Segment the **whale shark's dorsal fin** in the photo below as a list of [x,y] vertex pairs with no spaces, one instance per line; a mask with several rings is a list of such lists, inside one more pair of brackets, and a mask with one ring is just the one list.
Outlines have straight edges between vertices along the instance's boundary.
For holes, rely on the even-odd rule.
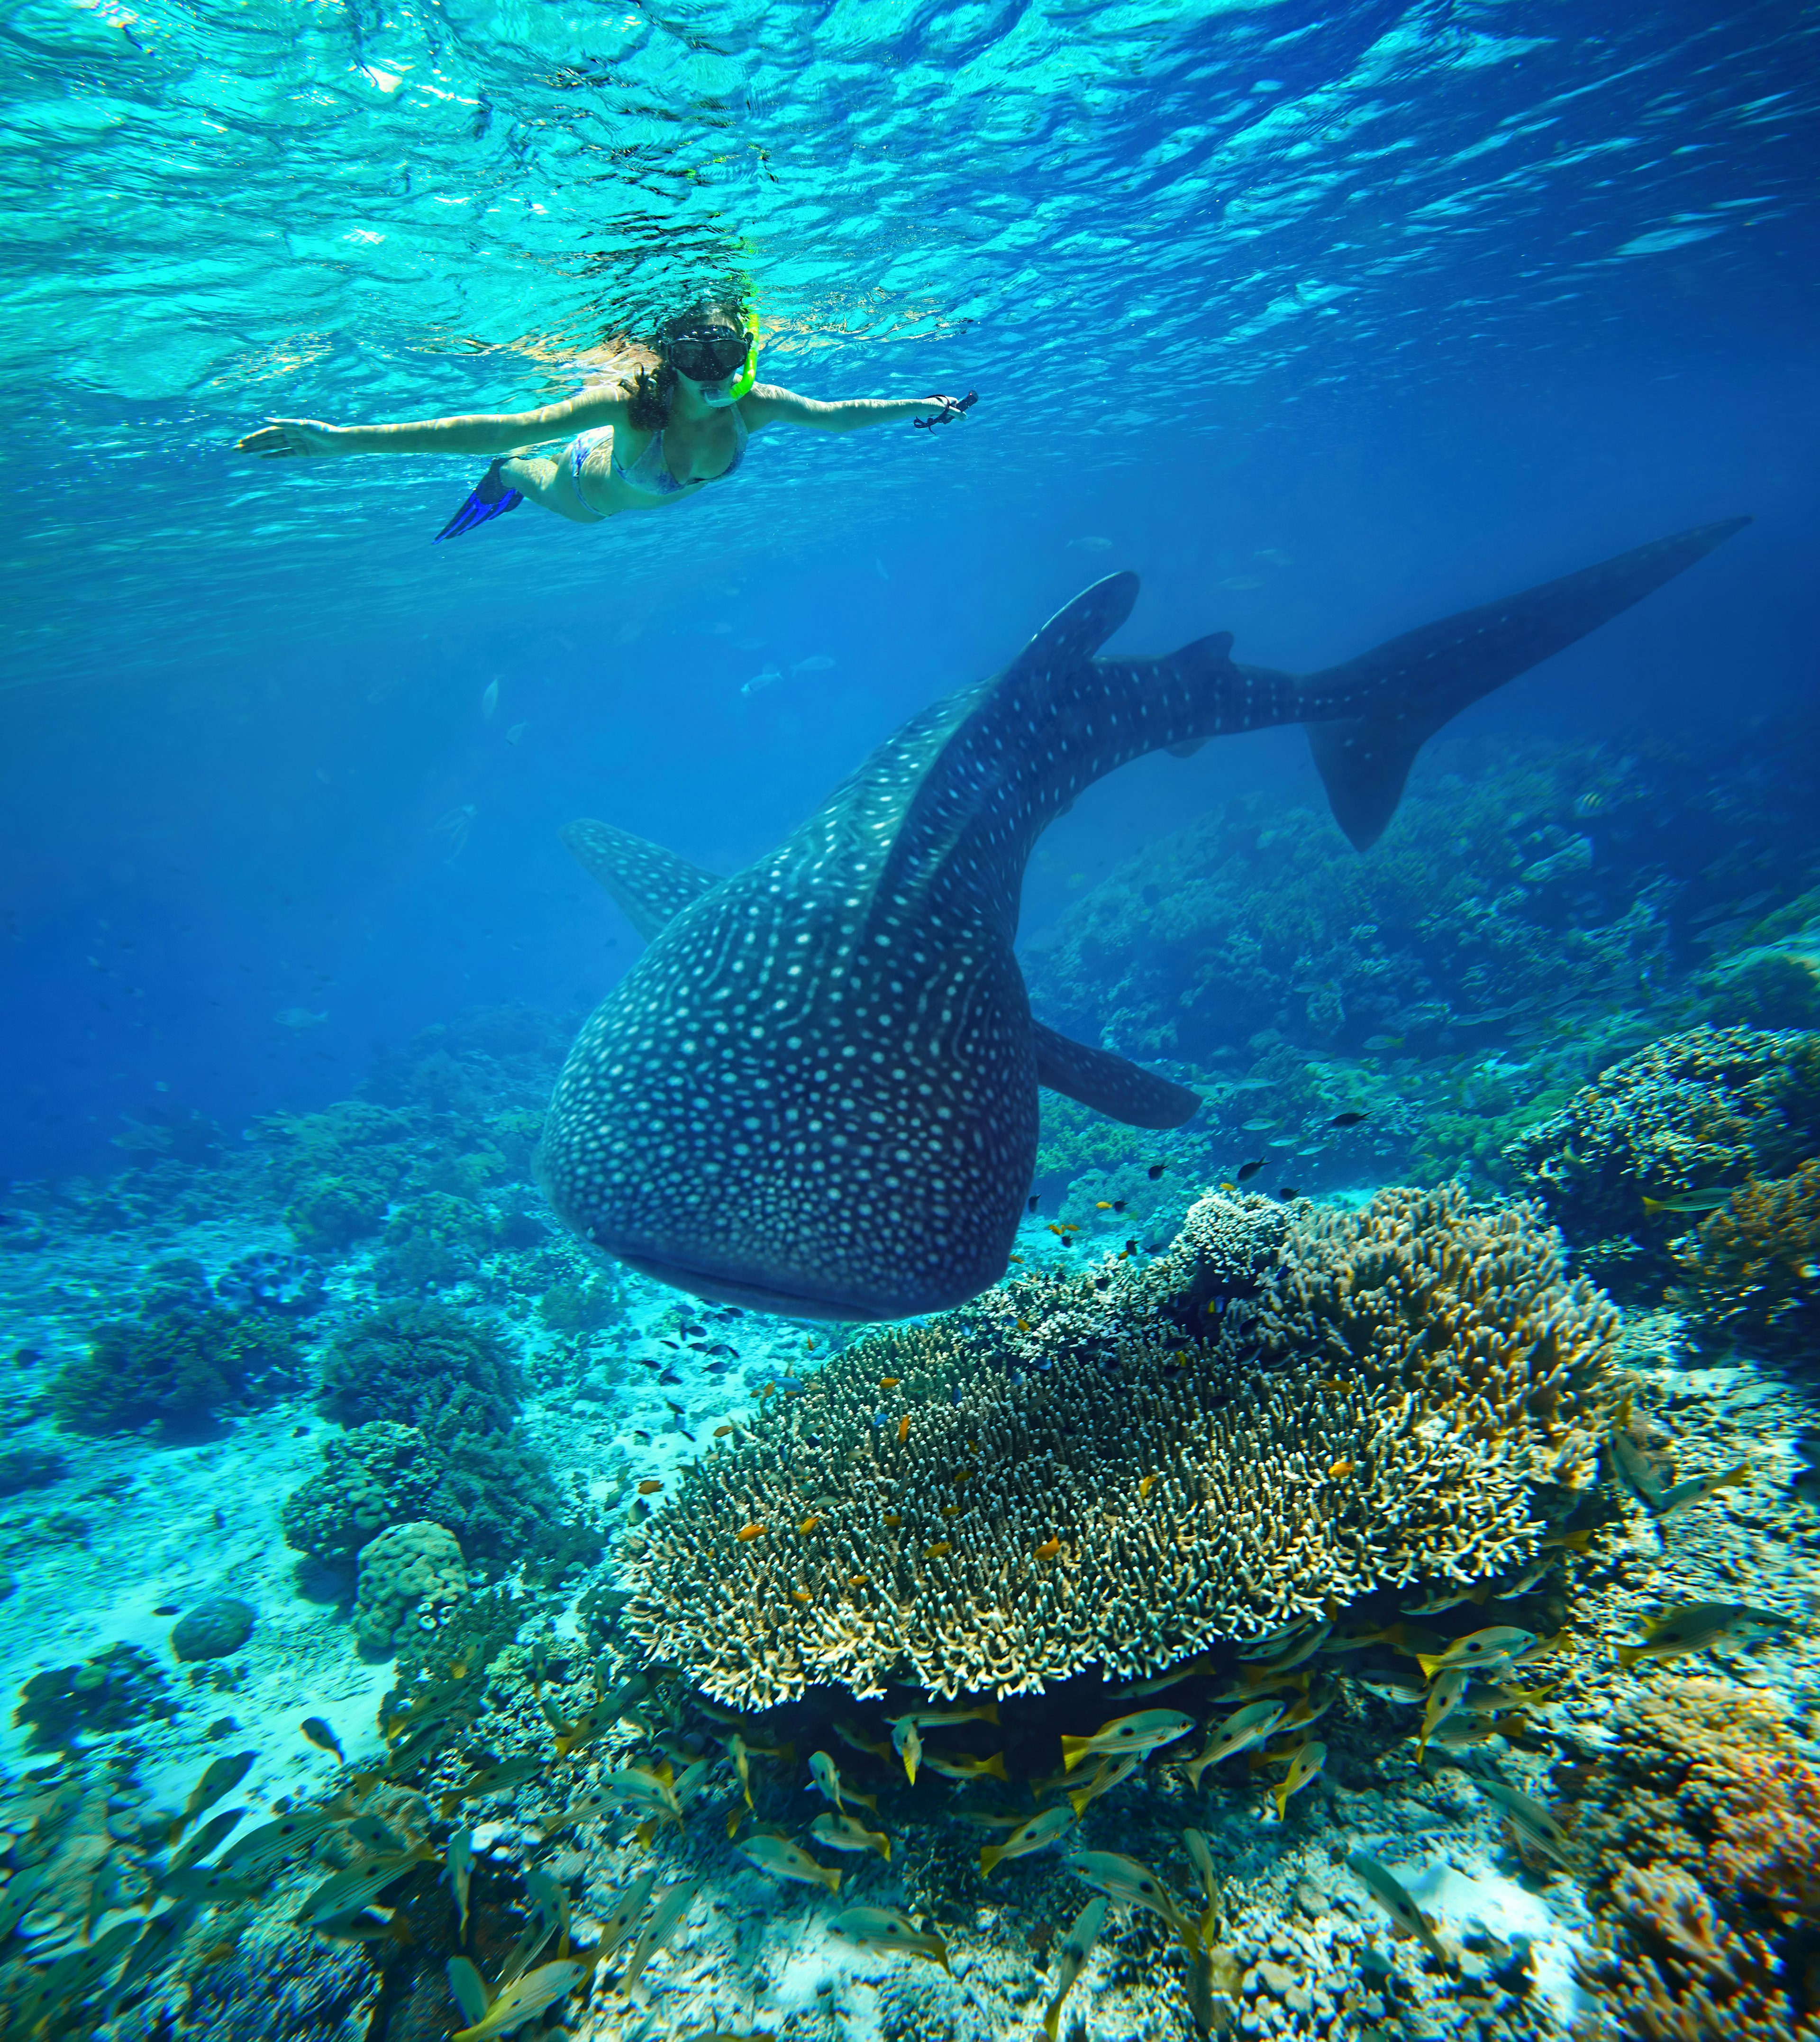
[[1201,1110],[1200,1096],[1104,1050],[1081,1044],[1032,1020],[1038,1083],[1125,1124],[1160,1130],[1181,1126]]
[[564,827],[560,833],[563,842],[586,870],[610,893],[645,940],[649,942],[680,911],[720,882],[717,877],[657,845],[598,820],[582,818]]
[[1573,643],[1663,585],[1751,522],[1746,515],[1690,529],[1505,599],[1454,615],[1398,637],[1344,664],[1304,677],[1301,686],[1313,698],[1371,685],[1383,690],[1385,707],[1361,716],[1304,724],[1335,819],[1356,849],[1369,849],[1394,814],[1420,746],[1459,712],[1524,671]]
[[1106,641],[1125,624],[1134,607],[1141,583],[1137,573],[1126,569],[1102,579],[1074,597],[1040,627],[994,683],[999,687],[1044,668],[1064,674],[1096,654]]

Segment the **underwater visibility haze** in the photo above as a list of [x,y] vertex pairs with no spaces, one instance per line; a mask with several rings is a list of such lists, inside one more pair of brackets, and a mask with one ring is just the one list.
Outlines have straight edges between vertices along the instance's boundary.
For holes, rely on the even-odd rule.
[[5,543],[0,799],[6,966],[0,1155],[0,2040],[379,2042],[516,2036],[600,2042],[1164,2042],[1224,2036],[1420,2042],[1810,2042],[1820,2033],[1820,880],[1815,17],[1810,7],[1233,0],[692,0],[606,6],[22,1],[1,16],[10,227],[0,369],[21,428]]

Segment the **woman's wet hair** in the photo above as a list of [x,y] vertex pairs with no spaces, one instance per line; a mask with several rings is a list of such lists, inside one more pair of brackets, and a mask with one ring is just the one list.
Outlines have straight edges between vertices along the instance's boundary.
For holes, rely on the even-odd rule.
[[664,350],[664,343],[675,335],[690,331],[708,320],[718,319],[743,329],[748,315],[737,298],[711,297],[700,300],[671,315],[663,323],[650,350],[656,358],[655,367],[640,365],[628,403],[628,423],[643,431],[660,431],[667,425],[679,378]]

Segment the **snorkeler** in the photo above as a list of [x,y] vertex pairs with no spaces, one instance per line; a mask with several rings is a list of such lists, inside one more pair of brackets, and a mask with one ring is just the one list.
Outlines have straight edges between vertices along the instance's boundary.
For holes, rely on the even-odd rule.
[[[653,347],[626,346],[614,365],[621,373],[562,402],[528,412],[477,414],[387,425],[335,426],[311,420],[275,419],[237,442],[238,449],[268,458],[369,453],[454,452],[495,456],[485,475],[435,541],[466,533],[529,500],[571,521],[589,525],[621,513],[672,505],[740,468],[750,433],[774,423],[835,434],[907,419],[931,427],[963,416],[977,396],[819,401],[756,380],[757,323],[727,302],[701,303],[667,322]],[[568,442],[554,457],[526,451],[558,440]]]

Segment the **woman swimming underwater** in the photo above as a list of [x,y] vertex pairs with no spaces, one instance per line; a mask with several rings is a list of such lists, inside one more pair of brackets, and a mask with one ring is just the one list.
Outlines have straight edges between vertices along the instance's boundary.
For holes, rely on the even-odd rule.
[[[437,541],[469,531],[527,499],[573,522],[591,524],[625,511],[652,510],[677,503],[740,468],[750,433],[774,423],[835,434],[909,419],[929,427],[963,416],[977,396],[818,401],[755,380],[757,326],[734,304],[701,303],[667,322],[652,349],[628,350],[621,379],[591,387],[573,398],[529,412],[478,414],[377,426],[331,426],[313,420],[275,419],[238,442],[238,449],[268,458],[374,453],[457,453],[495,456],[482,480],[437,537]],[[560,440],[568,443],[555,458],[525,451]]]

